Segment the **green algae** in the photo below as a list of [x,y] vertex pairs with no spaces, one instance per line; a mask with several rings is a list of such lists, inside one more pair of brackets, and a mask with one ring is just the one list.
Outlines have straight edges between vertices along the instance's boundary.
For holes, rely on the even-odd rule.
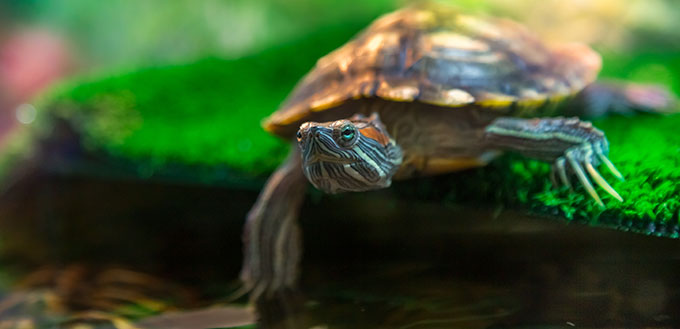
[[[39,127],[48,127],[58,120],[66,121],[81,137],[83,146],[88,152],[105,154],[111,162],[122,161],[137,164],[134,175],[142,179],[149,178],[147,171],[185,174],[193,168],[210,168],[250,177],[266,177],[283,159],[288,150],[287,143],[265,133],[259,126],[260,120],[275,110],[301,76],[311,68],[317,59],[346,41],[367,22],[358,21],[354,24],[324,28],[309,36],[251,56],[234,60],[211,58],[188,64],[150,68],[73,83],[54,92],[39,102]],[[527,210],[537,214],[667,236],[677,236],[678,213],[680,209],[680,189],[676,183],[680,175],[680,138],[675,132],[680,123],[680,116],[639,115],[630,117],[614,116],[595,121],[595,125],[605,131],[610,141],[611,159],[627,179],[619,182],[602,167],[602,172],[623,197],[625,202],[620,203],[599,190],[607,208],[599,208],[579,186],[575,191],[552,187],[548,181],[549,165],[514,155],[508,155],[486,167],[436,178],[394,184],[401,195],[420,197],[447,203],[495,204]],[[604,76],[651,82],[662,82],[678,90],[677,74],[680,70],[680,61],[666,52],[651,52],[639,54],[605,54]],[[211,178],[200,180],[215,184],[215,178]],[[0,159],[10,158],[5,151]],[[647,74],[651,71],[669,74]],[[180,164],[181,170],[171,169]]]
[[423,179],[418,183],[397,183],[395,187],[402,195],[428,201],[441,201],[451,205],[464,204],[474,205],[480,203],[515,209],[522,209],[536,215],[554,217],[566,220],[668,237],[678,237],[678,230],[680,206],[680,186],[677,182],[680,178],[680,136],[673,133],[680,124],[680,115],[666,116],[646,114],[629,117],[614,116],[594,121],[595,125],[605,131],[610,142],[610,158],[626,179],[621,181],[614,177],[604,165],[599,168],[603,176],[625,199],[621,203],[599,188],[595,188],[605,204],[603,209],[595,203],[575,179],[573,191],[566,187],[555,188],[549,181],[550,166],[546,163],[524,158],[515,154],[508,154],[486,167],[434,178]]
[[[610,175],[605,176],[612,185],[624,198],[624,202],[619,202],[601,190],[597,190],[605,200],[606,208],[601,208],[590,199],[581,188],[573,192],[566,189],[556,189],[546,184],[533,193],[533,197],[528,200],[530,205],[545,212],[549,210],[559,210],[560,214],[571,220],[576,219],[596,224],[611,225],[664,235],[677,235],[678,213],[680,209],[680,186],[677,182],[680,178],[680,136],[673,133],[680,123],[680,115],[665,117],[650,115],[641,115],[634,117],[613,117],[596,121],[594,124],[606,132],[610,141],[610,158],[626,178],[622,182]],[[546,169],[532,171],[539,179],[547,174]],[[606,174],[607,168],[601,167],[600,171]],[[673,230],[673,232],[657,232],[660,230]]]
[[[634,116],[612,116],[595,120],[593,124],[605,132],[610,143],[610,158],[625,177],[625,181],[619,181],[610,175],[606,176],[612,185],[624,198],[624,202],[618,202],[609,196],[605,196],[606,208],[602,209],[589,199],[581,189],[575,193],[568,191],[554,189],[547,185],[535,193],[531,206],[536,209],[543,208],[539,213],[558,210],[560,214],[568,218],[596,224],[658,235],[677,237],[680,208],[680,187],[678,183],[680,176],[680,137],[676,132],[680,124],[680,115],[663,116],[642,114]],[[680,58],[674,50],[652,46],[639,48],[643,51],[625,54],[610,52],[603,52],[604,61],[603,76],[640,82],[666,85],[677,93],[680,89],[680,82],[677,78],[680,71]],[[608,170],[603,167],[600,171],[604,173]],[[599,190],[601,195],[605,195],[605,191]]]
[[159,166],[174,162],[213,166],[222,164],[255,175],[271,171],[285,156],[287,150],[283,142],[265,133],[259,126],[261,119],[276,109],[298,79],[312,67],[317,59],[346,41],[363,26],[362,22],[339,28],[328,27],[302,40],[293,42],[239,60],[205,59],[191,64],[150,68],[80,83],[71,88],[64,88],[39,107],[49,113],[48,120],[58,118],[68,121],[81,133],[86,148],[104,151],[112,156],[151,162]]

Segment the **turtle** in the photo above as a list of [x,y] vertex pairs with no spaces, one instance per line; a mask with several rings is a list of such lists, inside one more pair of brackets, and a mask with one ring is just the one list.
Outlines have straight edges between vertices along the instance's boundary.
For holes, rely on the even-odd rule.
[[624,200],[596,169],[601,164],[620,180],[624,178],[608,157],[609,145],[605,134],[581,117],[636,110],[659,111],[668,107],[673,96],[661,86],[595,81],[602,64],[600,55],[588,46],[580,43],[546,44],[524,26],[508,19],[467,15],[455,8],[439,4],[427,4],[406,7],[380,17],[344,45],[318,60],[315,66],[297,85],[278,110],[263,121],[263,129],[292,143],[290,154],[269,178],[246,219],[243,236],[244,258],[240,278],[253,299],[295,288],[298,280],[301,255],[301,236],[297,218],[309,184],[326,193],[357,192],[386,188],[395,180],[448,173],[485,165],[504,152],[511,152],[552,164],[551,181],[571,187],[571,180],[579,182],[598,205],[605,207],[591,180],[616,200]]

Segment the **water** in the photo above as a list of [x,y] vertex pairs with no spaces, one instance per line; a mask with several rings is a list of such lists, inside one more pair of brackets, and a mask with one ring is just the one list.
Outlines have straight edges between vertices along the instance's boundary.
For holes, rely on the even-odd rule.
[[[317,251],[307,252],[322,261],[306,263],[303,283],[306,293],[297,312],[278,314],[265,307],[260,310],[264,318],[282,318],[272,321],[271,327],[284,327],[293,320],[304,321],[305,327],[352,328],[566,328],[675,327],[680,325],[679,298],[680,251],[677,241],[526,217],[512,212],[463,209],[438,209],[430,204],[411,204],[403,205],[426,215],[420,218],[397,219],[385,230],[384,239],[369,241],[352,240],[351,235],[345,249],[335,247],[324,260]],[[352,220],[351,228],[345,223],[325,228],[339,233],[351,229],[370,232],[380,228],[384,223],[357,224]],[[320,240],[340,238],[327,232]],[[413,229],[413,220],[425,228]]]
[[[570,225],[561,220],[536,218],[510,210],[473,205],[442,206],[438,203],[400,196],[389,190],[339,196],[311,195],[301,213],[305,250],[300,293],[286,295],[257,307],[262,328],[618,328],[623,327],[666,328],[680,327],[680,241],[579,225]],[[235,283],[240,265],[240,225],[257,193],[215,188],[88,179],[41,177],[15,188],[0,204],[4,233],[12,232],[23,244],[4,238],[5,260],[63,266],[73,263],[92,264],[116,263],[175,282],[195,292],[200,301],[173,306],[180,309],[206,307],[226,298],[228,285]]]

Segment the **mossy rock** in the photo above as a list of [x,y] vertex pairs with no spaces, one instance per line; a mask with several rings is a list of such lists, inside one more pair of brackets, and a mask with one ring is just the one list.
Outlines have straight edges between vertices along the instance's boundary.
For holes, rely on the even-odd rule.
[[[139,179],[178,180],[256,190],[286,155],[289,145],[263,132],[259,125],[260,120],[276,109],[299,78],[322,56],[346,41],[365,24],[361,23],[326,28],[302,39],[238,60],[206,59],[184,65],[149,68],[127,73],[72,83],[61,87],[37,102],[39,120],[15,133],[14,147],[6,147],[0,155],[0,166],[6,173],[18,166],[18,146],[53,139],[57,126],[67,126],[78,138],[79,154],[60,161],[56,170],[63,173],[84,172],[98,175],[125,176]],[[437,202],[482,204],[509,207],[543,215],[665,236],[677,237],[680,206],[680,187],[677,183],[680,173],[680,136],[674,131],[680,124],[680,116],[639,115],[634,117],[609,117],[593,122],[609,136],[612,160],[626,177],[625,181],[610,180],[625,200],[622,204],[608,197],[603,198],[607,208],[599,208],[580,187],[573,191],[552,188],[548,181],[549,165],[509,154],[487,167],[444,176],[394,184],[399,195]],[[660,58],[671,72],[680,72],[680,63],[663,54],[638,54],[649,64]],[[620,70],[641,64],[628,57],[609,56]],[[43,155],[42,168],[56,169],[52,161]]]

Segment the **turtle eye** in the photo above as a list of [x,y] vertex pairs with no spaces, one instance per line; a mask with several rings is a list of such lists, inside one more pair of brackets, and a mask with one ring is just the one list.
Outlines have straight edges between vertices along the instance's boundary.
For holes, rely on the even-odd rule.
[[300,131],[298,130],[297,134],[296,132],[296,137],[299,142],[302,138],[302,135]]
[[352,140],[354,138],[355,134],[355,130],[353,126],[347,125],[348,126],[344,126],[341,130],[341,136],[343,140],[348,141]]

